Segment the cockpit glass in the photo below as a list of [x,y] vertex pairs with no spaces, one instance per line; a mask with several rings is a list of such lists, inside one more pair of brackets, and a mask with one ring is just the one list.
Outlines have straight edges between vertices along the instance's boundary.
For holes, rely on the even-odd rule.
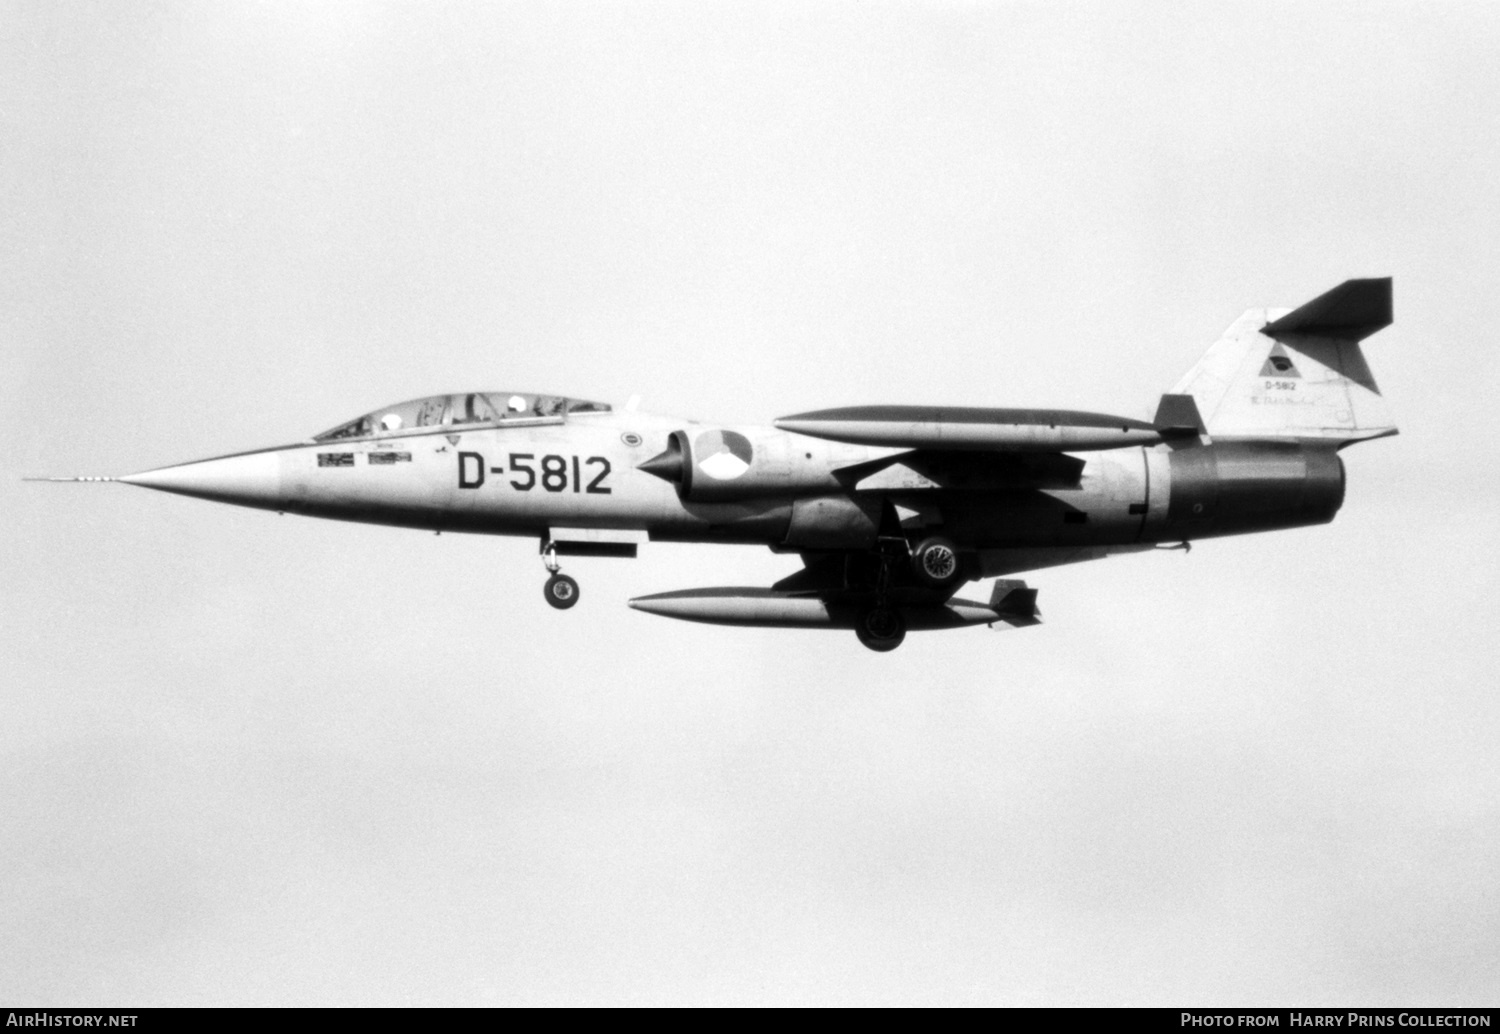
[[453,396],[450,405],[450,423],[459,424],[490,423],[498,419],[486,395],[477,393]]
[[384,407],[315,436],[314,441],[328,441],[400,434],[449,426],[499,424],[511,419],[532,418],[557,418],[569,413],[610,412],[609,404],[556,396],[529,393],[479,392],[432,396]]

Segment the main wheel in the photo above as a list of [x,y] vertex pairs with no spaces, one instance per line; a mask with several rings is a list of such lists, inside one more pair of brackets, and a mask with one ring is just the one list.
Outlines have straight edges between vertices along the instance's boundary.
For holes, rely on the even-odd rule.
[[579,588],[577,582],[569,576],[560,573],[556,573],[546,581],[544,588],[544,594],[547,601],[551,606],[557,609],[569,609],[577,603],[579,596]]
[[935,588],[945,588],[954,584],[960,577],[960,564],[956,548],[951,541],[938,537],[931,537],[920,542],[912,552],[912,563],[917,579],[925,585]]
[[868,648],[878,652],[886,652],[896,649],[903,641],[906,634],[906,624],[899,612],[889,607],[875,607],[860,616],[855,627],[856,634],[860,642]]

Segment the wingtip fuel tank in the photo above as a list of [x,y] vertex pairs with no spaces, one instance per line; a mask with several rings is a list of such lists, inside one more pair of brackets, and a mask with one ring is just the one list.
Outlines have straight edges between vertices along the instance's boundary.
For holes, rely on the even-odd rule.
[[1155,444],[1162,441],[1162,434],[1154,424],[1126,417],[1067,410],[1007,409],[955,407],[867,406],[820,410],[783,417],[773,422],[781,430],[842,442],[885,447],[1020,452],[1091,451]]

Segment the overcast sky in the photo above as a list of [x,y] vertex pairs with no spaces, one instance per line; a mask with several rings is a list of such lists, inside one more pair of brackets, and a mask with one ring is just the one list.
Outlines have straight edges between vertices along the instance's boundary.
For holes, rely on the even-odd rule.
[[[0,472],[0,1000],[13,1005],[709,1003],[1493,1005],[1500,962],[1500,697],[1496,677],[1500,216],[1500,12],[1491,4],[640,4],[0,3],[0,392],[10,440]],[[573,560],[584,597],[571,612],[546,607],[535,543],[284,518],[116,485],[22,485],[21,474],[116,474],[301,438],[390,401],[464,388],[546,391],[731,422],[859,403],[1057,406],[1143,416],[1244,308],[1298,304],[1351,276],[1394,276],[1396,321],[1366,347],[1403,434],[1347,450],[1348,499],[1332,525],[1039,572],[1041,628],[915,634],[893,655],[869,653],[850,634],[689,626],[627,610],[629,596],[709,584],[770,584],[795,563],[762,549],[649,545],[638,560]]]

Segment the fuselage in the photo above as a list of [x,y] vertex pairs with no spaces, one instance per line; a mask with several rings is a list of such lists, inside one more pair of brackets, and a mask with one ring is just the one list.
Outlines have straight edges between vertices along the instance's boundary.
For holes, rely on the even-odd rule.
[[[442,531],[547,537],[553,529],[615,529],[654,540],[758,543],[794,551],[865,550],[890,531],[891,513],[908,536],[937,530],[974,555],[1016,549],[1123,548],[1329,521],[1343,500],[1343,469],[1332,448],[1315,442],[1242,440],[1128,446],[1079,454],[1007,455],[979,458],[830,441],[764,426],[710,426],[647,413],[603,410],[355,433],[173,466],[123,478],[130,483],[230,503],[301,515]],[[680,443],[689,477],[675,480],[641,468]],[[999,562],[983,564],[983,573],[999,573]]]

